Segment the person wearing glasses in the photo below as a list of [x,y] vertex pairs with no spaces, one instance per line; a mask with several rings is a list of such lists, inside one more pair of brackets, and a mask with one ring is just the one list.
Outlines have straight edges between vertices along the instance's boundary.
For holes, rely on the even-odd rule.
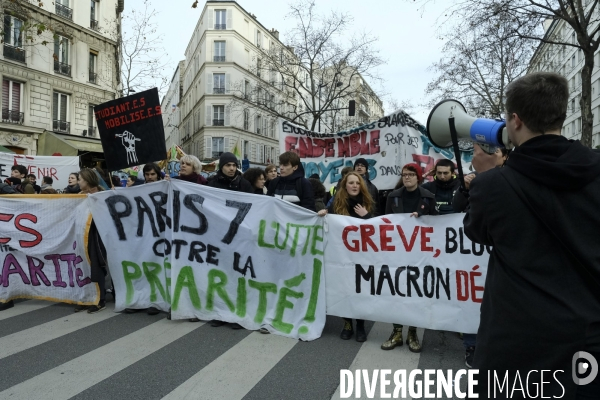
[[[410,213],[410,217],[418,217],[422,215],[439,215],[436,206],[435,195],[429,191],[419,186],[423,179],[420,167],[416,163],[411,163],[406,165],[402,168],[401,181],[402,186],[388,194],[385,214],[400,213]],[[386,350],[391,350],[403,344],[402,331],[404,325],[398,324],[393,324],[394,328],[388,340],[381,345],[381,349]],[[410,326],[408,329],[408,333],[406,342],[411,352],[420,352],[422,348],[417,336],[416,327]]]

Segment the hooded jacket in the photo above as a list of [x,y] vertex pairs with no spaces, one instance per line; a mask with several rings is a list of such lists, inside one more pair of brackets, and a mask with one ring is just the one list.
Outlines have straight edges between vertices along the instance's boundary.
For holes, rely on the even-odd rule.
[[[514,150],[503,168],[496,168],[480,174],[470,185],[470,205],[464,219],[465,233],[472,241],[492,246],[483,297],[474,366],[480,370],[479,377],[487,377],[487,371],[494,370],[499,375],[509,371],[509,382],[514,382],[517,370],[523,378],[531,370],[563,370],[544,387],[544,396],[574,399],[577,388],[572,379],[572,358],[577,351],[600,352],[600,236],[597,231],[600,226],[600,154],[564,137],[555,135],[540,135],[527,141]],[[480,393],[488,393],[485,379],[480,381]]]
[[314,193],[310,181],[304,177],[305,172],[301,163],[296,170],[288,176],[284,177],[278,177],[272,180],[269,184],[267,195],[277,197],[310,210],[316,211]]
[[219,170],[216,175],[212,177],[210,181],[208,182],[208,186],[228,190],[250,193],[254,193],[254,189],[250,183],[243,177],[241,172],[237,169],[233,178],[227,176],[223,174],[222,170]]
[[433,181],[423,184],[422,187],[434,194],[438,212],[440,215],[444,215],[454,213],[452,205],[454,196],[458,191],[460,187],[460,180],[454,177],[450,180],[445,182],[435,178]]

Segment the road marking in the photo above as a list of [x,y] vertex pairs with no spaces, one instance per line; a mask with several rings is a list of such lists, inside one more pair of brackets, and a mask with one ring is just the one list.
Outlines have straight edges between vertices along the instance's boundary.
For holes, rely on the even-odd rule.
[[14,307],[4,311],[0,311],[0,320],[2,320],[16,316],[47,307],[57,304],[52,302],[37,300],[29,300],[23,302],[15,303]]

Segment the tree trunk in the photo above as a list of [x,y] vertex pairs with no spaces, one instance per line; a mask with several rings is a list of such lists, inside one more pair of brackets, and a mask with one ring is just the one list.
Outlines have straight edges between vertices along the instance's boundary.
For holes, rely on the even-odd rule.
[[591,79],[594,63],[594,50],[590,51],[584,50],[584,65],[581,72],[582,86],[582,91],[580,103],[581,115],[581,128],[582,130],[581,143],[588,148],[592,148],[593,116],[591,106],[592,101],[591,94]]

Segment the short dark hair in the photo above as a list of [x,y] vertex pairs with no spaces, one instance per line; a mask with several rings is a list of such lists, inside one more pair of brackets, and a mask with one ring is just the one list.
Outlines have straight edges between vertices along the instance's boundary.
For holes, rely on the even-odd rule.
[[158,177],[158,181],[159,180],[163,179],[162,176],[160,167],[155,163],[148,163],[144,165],[143,170],[144,176],[146,172],[151,172],[149,171],[154,170],[156,173]]
[[128,175],[128,179],[129,179],[134,182],[136,182],[138,178],[137,176],[133,175]]
[[320,179],[310,178],[309,177],[309,182],[311,183],[313,190],[315,199],[316,198],[324,198],[326,193],[325,186],[321,183]]
[[435,167],[436,172],[437,172],[437,168],[438,166],[445,167],[450,167],[450,171],[453,173],[455,170],[455,166],[454,162],[448,159],[440,159],[436,162]]
[[244,172],[243,177],[245,179],[250,182],[254,189],[256,181],[262,176],[265,177],[265,173],[263,169],[261,168],[250,168]]
[[342,178],[347,174],[352,171],[354,170],[354,168],[350,166],[346,166],[341,170],[341,174]]
[[20,174],[25,175],[27,175],[28,171],[26,167],[22,165],[14,165],[11,167],[11,171],[17,170]]
[[52,185],[53,181],[53,179],[52,178],[48,176],[44,176],[42,181],[45,185],[46,184]]
[[29,174],[25,177],[29,178],[33,178],[35,180],[37,179],[35,175],[36,174]]
[[279,157],[279,161],[281,165],[285,165],[290,164],[293,166],[299,166],[300,164],[300,158],[297,153],[290,151],[289,151],[282,153]]
[[512,119],[512,114],[516,113],[529,130],[534,133],[543,134],[549,131],[561,129],[566,118],[569,94],[568,82],[563,76],[550,72],[536,72],[524,76],[513,81],[506,87],[506,99],[505,106],[508,120]]

